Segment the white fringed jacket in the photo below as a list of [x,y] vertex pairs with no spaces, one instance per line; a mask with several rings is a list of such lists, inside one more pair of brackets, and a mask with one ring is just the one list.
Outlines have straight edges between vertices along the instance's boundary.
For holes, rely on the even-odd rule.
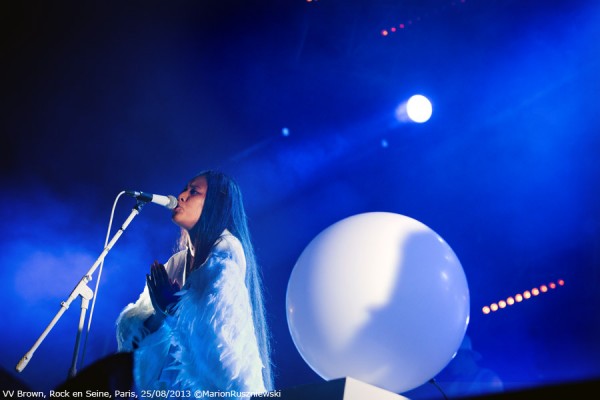
[[139,391],[150,390],[191,390],[193,394],[197,390],[228,392],[265,392],[262,374],[262,365],[253,324],[249,294],[245,284],[246,262],[242,246],[238,239],[225,230],[204,264],[195,270],[185,279],[186,250],[174,254],[165,265],[169,278],[180,283],[179,301],[157,331],[151,333],[144,325],[144,321],[154,313],[147,287],[136,302],[128,305],[121,313],[117,321],[117,338],[119,351],[134,351],[134,375],[136,387]]

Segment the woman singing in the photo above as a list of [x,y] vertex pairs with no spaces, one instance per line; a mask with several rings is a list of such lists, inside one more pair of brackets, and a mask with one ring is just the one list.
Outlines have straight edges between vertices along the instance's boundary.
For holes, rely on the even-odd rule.
[[146,277],[146,287],[136,302],[128,305],[121,313],[117,321],[117,338],[119,350],[134,352],[134,379],[138,391],[159,390],[192,391],[203,390],[218,392],[263,392],[273,390],[268,331],[262,297],[261,281],[249,233],[241,193],[237,184],[225,174],[213,171],[204,171],[190,180],[178,197],[178,206],[173,210],[172,221],[182,228],[178,251],[163,265],[155,261]]

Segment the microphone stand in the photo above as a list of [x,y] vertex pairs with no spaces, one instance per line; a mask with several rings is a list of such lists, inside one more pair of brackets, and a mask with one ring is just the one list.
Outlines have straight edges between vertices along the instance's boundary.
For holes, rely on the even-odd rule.
[[102,262],[108,253],[127,228],[130,223],[140,212],[143,207],[147,202],[139,199],[130,214],[121,227],[114,235],[92,266],[75,287],[68,298],[61,303],[61,307],[55,316],[28,352],[22,358],[16,367],[17,372],[22,372],[31,359],[34,353],[74,300],[80,296],[82,300],[80,318],[71,367],[69,371],[69,377],[74,377],[76,374],[76,368],[79,351],[81,336],[88,306],[89,300],[93,298],[94,293],[86,284],[92,280],[93,274]]

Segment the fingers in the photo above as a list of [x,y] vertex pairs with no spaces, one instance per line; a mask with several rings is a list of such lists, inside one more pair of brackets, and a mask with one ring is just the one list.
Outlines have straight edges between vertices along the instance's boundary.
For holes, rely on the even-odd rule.
[[171,281],[165,267],[157,261],[154,261],[151,265],[150,273],[146,275],[146,281],[151,301],[155,309],[164,313],[168,305],[178,301],[174,294],[180,290],[179,286],[175,281]]
[[164,266],[155,260],[151,266],[151,276],[154,281],[156,286],[160,287],[161,286],[166,286],[171,284],[168,275]]
[[158,286],[156,281],[151,274],[146,274],[146,281],[150,299],[153,307],[156,311],[163,314],[166,306],[164,298],[164,294],[161,292],[161,288]]
[[156,286],[150,274],[146,274],[146,282],[150,298],[153,305],[156,309],[156,301],[157,303],[156,294]]
[[167,272],[165,267],[157,261],[155,261],[151,264],[151,268],[149,278],[152,283],[156,289],[166,288],[171,287],[172,283]]

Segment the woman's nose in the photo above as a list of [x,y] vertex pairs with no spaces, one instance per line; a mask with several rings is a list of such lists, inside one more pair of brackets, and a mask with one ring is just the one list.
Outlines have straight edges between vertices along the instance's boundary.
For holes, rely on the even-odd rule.
[[179,198],[180,201],[184,201],[184,202],[186,201],[188,196],[187,195],[187,191],[183,191],[185,192],[180,193]]

